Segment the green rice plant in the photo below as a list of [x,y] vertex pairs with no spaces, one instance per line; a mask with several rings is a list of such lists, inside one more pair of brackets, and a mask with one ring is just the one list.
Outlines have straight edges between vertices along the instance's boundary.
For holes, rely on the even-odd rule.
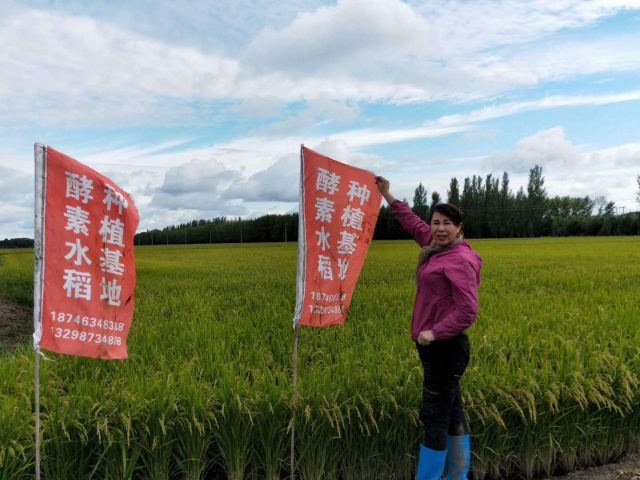
[[[267,480],[280,480],[282,472],[290,469],[289,462],[290,433],[289,428],[290,413],[289,404],[291,400],[290,390],[279,388],[273,378],[269,375],[265,375],[255,387],[262,393],[256,405],[253,417],[254,425],[252,431],[254,450],[254,458],[258,459],[263,478]],[[288,383],[288,377],[280,375],[279,383],[284,384]]]
[[[106,361],[46,353],[51,362],[41,362],[42,462],[48,478],[286,478],[289,474],[289,437],[292,418],[292,316],[295,300],[296,244],[274,244],[136,247],[136,308],[128,343],[128,360]],[[640,237],[477,240],[471,243],[484,259],[478,319],[468,331],[473,358],[460,384],[472,437],[472,468],[476,479],[558,474],[617,459],[626,452],[640,451],[640,324],[636,290],[640,280]],[[408,333],[414,294],[413,271],[418,250],[413,242],[372,242],[344,325],[322,328],[299,328],[298,403],[296,411],[296,466],[300,478],[347,479],[412,479],[422,431],[417,415],[421,394],[422,368]],[[0,355],[0,474],[5,478],[33,478],[33,350],[26,344]],[[0,297],[28,306],[32,287],[31,251],[0,251]]]
[[118,440],[107,443],[102,443],[103,451],[98,458],[87,480],[99,479],[110,480],[133,480],[136,472],[140,470],[139,460],[142,448],[135,442],[133,443],[122,440]]
[[199,480],[203,477],[211,462],[207,458],[213,439],[213,430],[215,426],[215,417],[212,412],[211,394],[208,389],[199,388],[200,377],[183,376],[180,383],[182,392],[180,407],[182,410],[181,415],[177,421],[174,433],[176,438],[176,457],[179,470],[185,480]]
[[34,453],[31,438],[26,438],[27,430],[25,426],[31,425],[30,419],[28,414],[11,400],[0,397],[0,423],[3,427],[0,430],[0,478],[6,479],[19,478],[25,478],[33,468],[34,462]]
[[253,422],[252,403],[253,397],[244,395],[246,386],[241,384],[232,387],[232,380],[228,377],[224,382],[221,393],[224,399],[216,415],[218,427],[214,431],[214,436],[219,447],[222,464],[228,478],[234,480],[240,480],[244,478],[254,459],[252,453],[252,434]]

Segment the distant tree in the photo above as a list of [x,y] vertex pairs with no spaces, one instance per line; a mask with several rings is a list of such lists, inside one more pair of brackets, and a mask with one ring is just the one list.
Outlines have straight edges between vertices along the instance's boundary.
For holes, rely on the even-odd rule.
[[485,188],[482,177],[474,175],[473,174],[471,182],[471,197],[472,201],[471,210],[473,222],[473,235],[476,237],[482,237],[485,217],[486,213],[484,207]]
[[413,201],[413,205],[412,209],[414,213],[424,220],[426,219],[428,212],[428,202],[427,191],[421,183],[415,190]]
[[615,203],[616,202],[611,201],[607,202],[604,208],[603,215],[608,216],[612,216],[614,215],[616,210]]
[[594,202],[595,214],[599,216],[604,214],[605,206],[606,208],[607,201],[605,196],[599,196],[594,198]]
[[498,210],[500,190],[499,181],[497,178],[493,178],[493,174],[488,174],[485,180],[484,196],[481,200],[482,213],[481,217],[482,233],[483,237],[497,237],[499,229],[500,222]]
[[432,207],[442,202],[441,201],[440,194],[436,191],[435,190],[432,194],[432,196],[431,207]]
[[413,207],[422,207],[427,205],[427,192],[424,186],[420,183],[418,187],[415,189],[413,201]]
[[463,215],[464,228],[464,232],[466,236],[473,236],[473,218],[472,207],[473,203],[471,182],[469,177],[465,177],[464,181],[462,193],[460,199],[460,208]]
[[456,206],[460,207],[460,199],[459,184],[456,177],[451,179],[449,188],[447,192],[447,202]]
[[527,231],[526,227],[528,222],[528,218],[525,214],[526,210],[527,196],[522,185],[516,195],[514,201],[514,213],[515,215],[513,223],[513,236],[519,237],[523,237],[527,236]]
[[530,170],[527,188],[527,199],[528,217],[529,221],[527,227],[529,236],[540,236],[546,233],[543,229],[545,216],[545,204],[547,197],[546,189],[544,187],[544,178],[542,174],[542,167],[536,165]]
[[499,212],[499,231],[498,235],[502,237],[508,235],[509,224],[511,219],[510,210],[511,201],[513,196],[510,186],[510,181],[509,174],[505,171],[503,175],[500,187],[498,204]]

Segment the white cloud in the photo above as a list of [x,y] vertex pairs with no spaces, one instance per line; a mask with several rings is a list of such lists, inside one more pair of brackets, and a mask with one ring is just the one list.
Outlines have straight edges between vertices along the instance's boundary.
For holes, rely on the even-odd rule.
[[547,130],[543,130],[518,141],[514,150],[510,152],[496,153],[486,158],[485,168],[491,171],[506,171],[519,173],[527,171],[537,165],[544,167],[552,166],[559,169],[575,168],[583,162],[584,158],[570,141],[565,138],[563,128],[559,126]]
[[536,164],[542,166],[547,191],[550,196],[561,195],[584,196],[588,195],[592,198],[603,195],[620,207],[624,207],[628,210],[638,210],[633,201],[635,176],[640,172],[640,144],[635,143],[622,145],[591,152],[581,152],[570,140],[566,139],[562,127],[556,127],[548,130],[543,130],[518,141],[513,151],[497,153],[484,158],[480,164],[480,172],[497,172],[506,171],[511,174],[512,186],[515,191],[521,185],[526,187],[528,170]]
[[524,112],[531,111],[573,106],[602,105],[634,101],[640,100],[640,90],[636,90],[616,94],[594,95],[555,95],[536,100],[516,102],[509,102],[485,107],[468,113],[442,116],[432,124],[447,126],[478,122],[502,117]]
[[[138,32],[122,13],[113,20],[88,16],[78,4],[69,13],[13,7],[0,19],[0,42],[11,47],[0,51],[0,100],[3,105],[0,122],[14,125],[97,126],[140,125],[150,121],[156,125],[187,125],[209,123],[220,118],[226,103],[248,102],[239,109],[247,115],[267,115],[279,112],[278,102],[312,101],[318,99],[358,102],[388,101],[394,103],[416,101],[481,99],[501,95],[514,89],[577,75],[640,69],[639,36],[616,36],[569,43],[548,36],[564,29],[589,25],[624,8],[638,7],[632,2],[609,4],[577,1],[533,2],[434,2],[427,5],[409,5],[398,0],[342,0],[335,6],[314,9],[311,4],[300,7],[304,12],[294,18],[289,7],[280,20],[267,5],[254,5],[255,10],[268,12],[269,23],[255,22],[262,32],[254,31],[254,38],[244,54],[237,49],[212,48],[189,34],[163,35],[147,21]],[[181,17],[202,26],[196,14],[204,6],[198,2],[189,13],[175,13],[174,25],[170,19],[174,6],[153,14],[169,33]],[[224,8],[231,22],[242,23],[227,4]],[[86,6],[88,13],[103,10]],[[257,95],[265,101],[252,104]]]
[[24,237],[33,237],[33,208],[34,200],[33,193],[34,183],[33,176],[12,168],[7,168],[0,166],[0,238],[19,236]]
[[225,210],[231,214],[244,214],[246,209],[241,205],[237,205],[221,200],[220,193],[240,177],[240,173],[236,171],[227,169],[224,164],[214,159],[206,161],[194,159],[189,162],[171,169],[166,172],[163,184],[154,193],[149,206],[173,210],[201,210],[214,211],[224,215]]
[[256,118],[272,118],[277,116],[284,107],[286,102],[279,98],[256,96],[258,97],[245,99],[240,106],[236,107],[231,110],[233,112],[237,112],[245,116]]
[[358,115],[358,109],[355,107],[344,102],[332,100],[324,96],[319,98],[310,100],[302,111],[283,120],[267,125],[249,133],[249,135],[290,135],[297,132],[302,132],[307,129],[318,125],[322,123],[336,123],[338,124],[355,120]]
[[429,23],[414,11],[412,7],[399,1],[379,0],[348,0],[339,2],[336,6],[320,8],[312,13],[302,13],[288,26],[280,30],[266,29],[256,36],[248,48],[246,64],[259,71],[270,71],[277,70],[304,76],[334,74],[343,71],[345,65],[360,57],[378,57],[382,54],[403,49],[413,50],[420,47],[422,38],[429,29]]
[[355,167],[371,171],[393,165],[392,163],[384,160],[377,155],[358,152],[352,150],[349,146],[346,141],[339,139],[334,140],[326,140],[312,148],[316,151],[321,154]]
[[[300,157],[298,153],[292,153],[281,158],[264,170],[260,171],[241,181],[236,182],[222,194],[222,198],[233,199],[241,199],[245,202],[299,202]],[[326,140],[311,148],[317,152],[339,161],[356,167],[370,170],[381,167],[383,163],[382,159],[376,155],[357,152],[352,151],[343,140]]]
[[[25,10],[13,16],[4,17],[0,24],[0,42],[13,47],[0,51],[0,62],[3,66],[3,75],[0,81],[0,98],[7,98],[1,119],[9,121],[19,113],[19,119],[41,123],[60,125],[84,122],[116,125],[125,122],[129,124],[145,119],[153,112],[157,122],[188,122],[196,117],[187,103],[196,98],[219,98],[218,91],[228,96],[239,69],[237,61],[210,54],[204,54],[193,48],[172,46],[121,29],[105,22],[82,16],[72,16],[36,10]],[[37,78],[47,81],[32,81]]]
[[0,202],[4,202],[11,203],[22,206],[33,206],[33,195],[32,191],[34,187],[34,183],[33,176],[12,168],[7,168],[0,166]]
[[190,162],[177,167],[172,168],[166,172],[164,183],[159,191],[163,193],[174,195],[196,192],[207,192],[215,194],[222,189],[225,184],[229,184],[238,179],[240,175],[237,171],[227,170],[224,164],[214,159],[206,161],[198,159],[192,159]]
[[590,157],[590,162],[595,165],[612,164],[618,167],[634,167],[638,169],[638,173],[640,174],[640,143],[630,143],[595,152]]
[[488,129],[469,132],[462,135],[462,139],[467,142],[473,142],[481,140],[486,140],[495,138],[499,132],[497,129],[492,128],[488,128]]
[[244,180],[236,183],[228,188],[221,196],[227,199],[241,199],[247,202],[297,202],[299,197],[299,170],[300,160],[298,154],[291,154],[278,159],[274,164]]

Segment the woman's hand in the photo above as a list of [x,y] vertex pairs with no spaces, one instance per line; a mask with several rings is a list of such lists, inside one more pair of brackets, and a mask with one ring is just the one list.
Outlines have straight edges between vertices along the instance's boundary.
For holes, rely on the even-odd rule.
[[376,184],[380,192],[383,196],[389,193],[390,183],[387,179],[381,176],[376,176],[375,179]]
[[376,176],[375,179],[376,184],[379,190],[390,206],[397,199],[390,194],[389,190],[390,186],[390,182],[385,178],[381,176]]
[[425,331],[421,331],[417,339],[417,343],[421,345],[428,345],[436,340],[434,336],[431,331],[432,330],[429,330]]

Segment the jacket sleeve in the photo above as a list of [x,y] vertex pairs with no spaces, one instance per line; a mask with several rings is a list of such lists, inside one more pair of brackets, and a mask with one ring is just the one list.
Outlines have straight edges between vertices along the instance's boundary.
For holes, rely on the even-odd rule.
[[396,200],[390,205],[390,210],[394,217],[398,220],[405,231],[411,235],[418,244],[422,247],[426,246],[431,242],[432,238],[429,225],[413,212],[406,203]]
[[439,322],[433,327],[432,332],[436,340],[446,340],[455,336],[463,331],[471,325],[475,320],[478,309],[478,274],[470,262],[464,259],[461,259],[444,268],[444,273],[451,283],[452,297],[454,304],[454,308],[443,320]]

